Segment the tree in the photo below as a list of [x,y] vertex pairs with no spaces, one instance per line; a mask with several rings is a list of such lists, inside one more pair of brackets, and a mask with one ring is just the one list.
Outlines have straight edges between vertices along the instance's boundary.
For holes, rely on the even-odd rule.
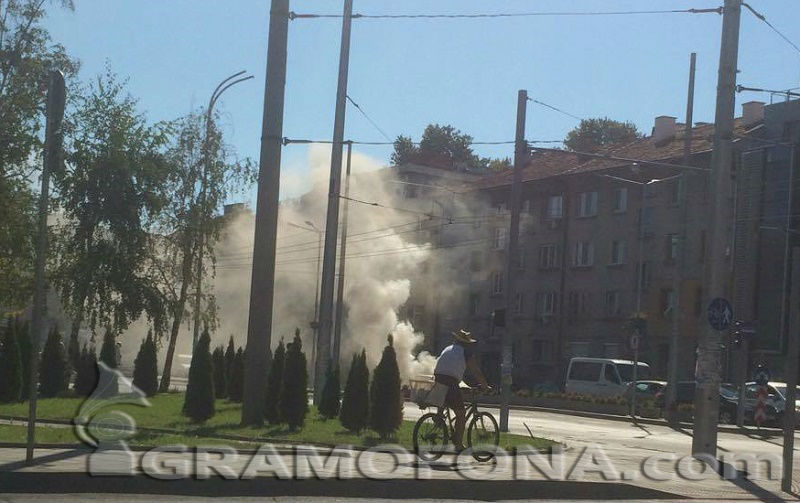
[[238,403],[242,402],[243,397],[244,365],[245,359],[243,349],[240,347],[237,351],[234,358],[229,381],[228,382],[228,399]]
[[350,368],[341,406],[340,416],[340,421],[345,428],[351,431],[358,433],[367,426],[369,417],[369,371],[367,367],[365,350],[362,350],[361,354],[354,354]]
[[414,162],[417,158],[419,151],[417,147],[413,142],[411,138],[401,135],[399,135],[394,142],[394,150],[391,156],[391,161],[393,165],[398,166],[405,164]]
[[153,325],[160,329],[164,323],[164,309],[158,291],[146,273],[149,235],[155,230],[155,218],[165,203],[164,183],[168,172],[163,153],[168,136],[165,125],[148,126],[145,116],[137,112],[137,103],[126,91],[124,85],[108,70],[91,84],[86,94],[78,97],[71,118],[66,151],[66,168],[54,177],[64,221],[56,230],[55,251],[57,262],[53,277],[65,309],[72,319],[71,339],[85,322],[92,329],[101,324],[120,331],[132,321],[145,312]]
[[278,407],[285,363],[285,346],[282,338],[274,353],[268,374],[266,390],[266,402],[264,412],[264,419],[271,424],[277,424],[281,422],[280,408]]
[[193,352],[183,410],[183,414],[197,422],[204,422],[215,414],[215,405],[211,356],[209,351],[210,345],[210,337],[207,326],[205,327]]
[[71,371],[76,372],[78,367],[80,363],[81,351],[77,331],[70,334],[68,350],[68,360],[70,367]]
[[17,336],[14,329],[14,321],[9,317],[0,346],[0,402],[4,403],[19,402],[23,396],[23,386],[22,365]]
[[387,345],[384,349],[382,357],[373,374],[373,378],[370,387],[370,427],[379,434],[382,439],[390,437],[402,425],[403,408],[399,370],[397,363],[396,353],[393,347],[393,337],[389,335]]
[[325,383],[323,390],[319,407],[320,416],[325,420],[338,417],[340,408],[340,399],[341,395],[339,373],[338,368],[331,368],[332,366],[327,371]]
[[68,365],[66,359],[66,352],[58,329],[54,327],[49,333],[41,355],[39,394],[43,397],[55,397],[66,391],[68,387]]
[[77,366],[75,381],[73,386],[75,393],[79,396],[90,396],[97,386],[99,377],[97,362],[97,358],[94,346],[88,348],[85,343],[81,352],[78,368]]
[[593,153],[606,146],[623,144],[631,142],[642,137],[642,135],[633,123],[616,121],[606,117],[604,118],[583,119],[578,126],[569,132],[564,141],[566,148],[572,151]]
[[0,249],[0,305],[13,308],[26,306],[32,292],[35,249],[34,245],[36,209],[35,195],[32,189],[36,172],[41,165],[43,114],[45,95],[42,90],[49,69],[57,68],[63,71],[68,81],[78,72],[78,62],[69,58],[61,45],[52,43],[49,33],[42,23],[46,15],[47,3],[57,3],[71,11],[73,7],[71,0],[48,2],[41,0],[7,0],[0,3],[0,144]]
[[227,398],[227,380],[224,349],[221,345],[216,347],[212,353],[213,374],[214,380],[215,394],[216,398]]
[[99,359],[109,367],[114,368],[118,368],[118,356],[116,344],[116,338],[114,332],[109,328],[107,328],[103,338]]
[[227,384],[226,390],[226,394],[229,395],[231,391],[229,391],[233,377],[233,372],[236,354],[236,350],[233,339],[233,337],[231,334],[225,353],[225,372]]
[[302,343],[297,329],[293,341],[287,345],[282,383],[279,399],[279,407],[280,415],[292,431],[302,427],[308,408],[307,385],[308,379],[305,353],[302,352]]
[[148,396],[152,396],[156,394],[158,387],[157,349],[151,329],[149,330],[145,339],[143,340],[138,353],[134,362],[133,380],[133,384]]
[[32,344],[29,331],[29,326],[28,322],[22,322],[18,317],[13,319],[14,331],[17,337],[18,345],[20,353],[22,380],[22,390],[23,397],[28,397],[30,392],[31,366]]

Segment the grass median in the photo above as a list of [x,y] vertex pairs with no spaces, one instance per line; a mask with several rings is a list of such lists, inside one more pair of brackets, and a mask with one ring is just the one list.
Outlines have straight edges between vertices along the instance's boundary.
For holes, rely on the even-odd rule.
[[[290,431],[286,425],[265,425],[261,427],[240,426],[241,404],[217,399],[215,416],[203,423],[195,423],[181,414],[184,400],[183,393],[158,394],[149,399],[151,406],[145,407],[127,404],[113,405],[113,409],[128,413],[135,419],[139,430],[129,441],[130,445],[147,446],[174,444],[183,444],[188,446],[225,444],[242,447],[250,447],[269,442],[301,443],[323,445],[348,445],[367,447],[386,442],[369,429],[358,434],[345,430],[337,419],[322,420],[312,405],[302,429]],[[78,410],[85,399],[75,398],[39,399],[37,407],[37,418],[44,419],[70,421],[78,415]],[[37,430],[37,442],[53,444],[75,444],[80,442],[71,428],[48,426],[41,423]],[[525,445],[544,451],[549,450],[557,442],[542,438],[503,433],[500,438],[500,446],[506,450]],[[25,427],[20,425],[0,424],[0,442],[23,442],[25,438]],[[413,421],[404,421],[394,437],[389,442],[398,444],[408,449],[412,448]],[[0,404],[0,416],[25,418],[28,411],[27,403],[13,404]],[[156,432],[150,430],[170,430],[166,432]]]

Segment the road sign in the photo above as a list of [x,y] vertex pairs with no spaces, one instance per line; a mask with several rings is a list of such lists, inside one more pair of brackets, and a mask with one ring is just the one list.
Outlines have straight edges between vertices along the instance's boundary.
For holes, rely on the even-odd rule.
[[726,299],[717,297],[713,299],[708,306],[708,320],[711,327],[718,331],[723,331],[729,328],[733,321],[733,311],[730,302]]
[[629,342],[631,350],[636,350],[639,348],[640,340],[640,336],[637,334],[633,334],[630,338]]

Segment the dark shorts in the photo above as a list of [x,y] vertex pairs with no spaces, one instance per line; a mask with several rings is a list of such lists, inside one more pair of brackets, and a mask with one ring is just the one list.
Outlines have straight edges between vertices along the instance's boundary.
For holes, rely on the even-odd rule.
[[465,409],[463,397],[462,393],[459,387],[459,380],[449,376],[437,374],[434,377],[435,382],[448,386],[448,391],[446,396],[444,405],[456,411],[462,411]]

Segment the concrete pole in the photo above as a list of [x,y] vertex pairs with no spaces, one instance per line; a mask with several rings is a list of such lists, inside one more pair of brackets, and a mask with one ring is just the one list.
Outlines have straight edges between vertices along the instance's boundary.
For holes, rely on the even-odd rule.
[[253,259],[245,365],[245,373],[242,414],[241,422],[245,425],[260,425],[263,421],[264,396],[272,329],[276,246],[278,222],[280,172],[287,50],[289,11],[289,0],[272,0],[271,4],[268,41],[264,106],[262,120],[262,129],[254,239]]
[[[713,298],[728,298],[729,271],[728,258],[730,243],[729,228],[731,208],[732,183],[731,183],[733,127],[741,6],[741,0],[725,0],[723,16],[714,131],[710,179],[710,197],[709,244],[706,251],[706,277],[704,292],[707,306]],[[699,334],[697,364],[694,431],[692,453],[695,457],[702,455],[715,458],[717,446],[717,430],[719,401],[721,336],[710,326],[706,326]]]
[[44,160],[41,178],[41,188],[39,199],[37,230],[37,249],[35,266],[34,291],[30,337],[32,344],[30,363],[29,409],[27,435],[26,464],[30,465],[33,461],[35,437],[36,410],[37,406],[39,350],[43,345],[46,333],[45,327],[46,305],[46,287],[45,268],[48,251],[48,232],[47,223],[49,203],[49,181],[52,172],[57,171],[61,160],[63,138],[61,129],[64,112],[66,94],[63,72],[54,69],[49,75],[46,109],[46,123]]
[[[798,364],[798,332],[800,328],[800,280],[800,247],[793,247],[792,252],[792,267],[791,272],[792,276],[790,302],[790,320],[787,341],[787,352],[785,362],[785,377],[787,386],[785,399],[786,403],[784,412],[783,451],[783,470],[781,488],[784,492],[791,492],[792,488],[793,459],[794,449],[794,433],[796,425],[796,411],[795,407]],[[796,157],[792,154],[792,161]],[[790,169],[794,169],[793,162]],[[792,147],[794,152],[797,147]]]
[[346,252],[348,225],[349,198],[351,163],[352,146],[352,142],[347,142],[347,158],[346,163],[345,186],[344,192],[345,194],[344,206],[342,212],[342,233],[340,241],[339,264],[339,271],[337,287],[337,300],[335,316],[332,356],[331,360],[335,368],[339,366],[340,362],[341,331],[343,319],[344,295],[346,260]]
[[511,193],[509,242],[505,262],[506,295],[505,299],[506,317],[501,339],[501,384],[500,431],[508,432],[509,404],[512,383],[513,349],[512,318],[514,312],[512,308],[515,301],[515,294],[516,290],[513,271],[514,265],[519,258],[519,228],[521,204],[522,174],[527,158],[528,148],[525,139],[526,111],[528,98],[526,90],[518,90],[516,125],[514,169]]
[[338,233],[339,207],[344,130],[346,107],[346,99],[349,63],[351,21],[353,5],[353,0],[344,0],[337,94],[336,99],[329,185],[328,203],[322,277],[320,293],[320,325],[318,335],[314,383],[314,403],[319,404],[331,355],[332,322],[334,307],[334,289],[336,262],[336,249]]
[[[676,260],[673,278],[674,303],[671,324],[671,340],[669,350],[669,358],[668,381],[673,384],[667,387],[667,394],[666,399],[668,415],[668,420],[672,423],[677,423],[676,404],[676,385],[679,380],[679,362],[680,354],[679,349],[681,324],[683,320],[681,309],[681,297],[683,269],[685,265],[685,252],[688,248],[686,244],[688,211],[686,194],[687,188],[687,175],[681,170],[678,195],[679,217],[678,225],[679,229]],[[695,83],[696,53],[692,52],[690,56],[689,78],[688,83],[683,155],[683,165],[689,165],[691,156],[694,93]]]

